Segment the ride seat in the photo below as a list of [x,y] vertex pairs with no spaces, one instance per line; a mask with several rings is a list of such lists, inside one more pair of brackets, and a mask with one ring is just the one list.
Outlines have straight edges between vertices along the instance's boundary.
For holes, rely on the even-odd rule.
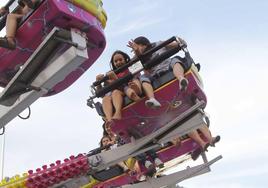
[[[173,70],[169,69],[166,71],[160,72],[154,75],[153,79],[152,79],[151,83],[153,87],[154,91],[167,83],[175,79],[175,77],[173,73]],[[105,116],[104,112],[102,108],[102,104],[99,102],[98,101],[95,105],[97,113],[101,116],[103,117]],[[125,107],[132,103],[133,101],[126,96],[125,96],[123,100],[124,100],[123,104],[125,105],[122,107]],[[193,62],[191,69],[197,69],[198,73],[201,67],[199,63],[197,63],[197,64]],[[144,92],[142,92],[142,96],[139,97],[145,97]],[[186,61],[186,59],[185,58],[181,58],[182,61]]]

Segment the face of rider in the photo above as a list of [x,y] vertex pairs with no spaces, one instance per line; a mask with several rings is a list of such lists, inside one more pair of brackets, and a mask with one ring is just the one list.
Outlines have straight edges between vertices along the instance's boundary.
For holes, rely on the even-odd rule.
[[126,62],[122,54],[116,53],[118,54],[115,54],[113,58],[113,62],[115,67],[118,68],[125,64]]
[[109,137],[103,137],[102,141],[101,141],[103,146],[107,146],[111,140],[110,141]]
[[138,50],[140,53],[143,53],[147,47],[146,45],[141,44],[137,44]]

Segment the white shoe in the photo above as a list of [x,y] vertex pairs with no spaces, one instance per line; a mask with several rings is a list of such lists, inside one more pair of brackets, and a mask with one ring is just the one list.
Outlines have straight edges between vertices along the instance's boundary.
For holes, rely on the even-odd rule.
[[153,109],[157,109],[161,107],[161,105],[155,98],[151,98],[145,101],[145,105],[149,108]]
[[153,177],[156,172],[156,168],[155,167],[150,161],[146,160],[145,165],[145,166],[147,169],[146,176]]
[[157,157],[154,161],[156,166],[160,168],[163,168],[164,167],[164,163],[158,158]]
[[139,175],[141,176],[137,176],[137,179],[140,181],[145,181],[146,180],[146,176],[144,175]]
[[153,165],[150,161],[146,160],[145,162],[145,166],[147,169],[150,168],[151,165]]

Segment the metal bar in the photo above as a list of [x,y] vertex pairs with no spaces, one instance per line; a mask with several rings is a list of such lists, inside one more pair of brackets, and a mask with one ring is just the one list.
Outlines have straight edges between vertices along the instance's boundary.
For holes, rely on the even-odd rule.
[[[134,64],[136,62],[151,54],[164,47],[170,43],[174,41],[176,41],[176,37],[174,36],[169,39],[156,46],[145,52],[138,57],[135,57],[131,59],[128,63],[122,66],[116,70],[113,71],[116,73],[116,74],[125,70],[130,66]],[[93,86],[97,86],[101,84],[103,82],[109,79],[108,75],[107,77],[106,75],[104,78],[98,81],[95,81],[93,84]]]
[[[126,82],[127,82],[133,78],[135,74],[129,73],[128,74],[121,78],[116,80],[107,86],[100,89],[96,91],[95,96],[96,97],[100,97],[104,95],[110,91],[116,88],[122,84]],[[159,64],[164,60],[168,58],[177,53],[180,49],[181,48],[173,48],[169,50],[168,50],[160,55],[152,59],[148,62],[144,64],[143,65],[145,70],[146,69],[148,69],[154,66]],[[136,72],[136,74],[138,73],[143,70],[143,69],[140,69],[139,72]]]
[[[97,171],[102,170],[108,167],[116,164],[121,161],[125,160],[130,157],[134,157],[140,154],[155,148],[159,148],[160,144],[159,143],[155,143],[153,142],[155,138],[159,137],[161,143],[165,143],[172,140],[171,136],[170,139],[166,138],[164,133],[169,131],[169,130],[175,126],[177,126],[176,132],[177,136],[183,135],[191,131],[192,130],[196,129],[204,123],[203,121],[202,114],[198,113],[190,120],[184,122],[179,126],[178,126],[178,122],[182,120],[181,118],[188,115],[193,112],[192,109],[188,111],[186,112],[188,113],[183,114],[176,119],[177,121],[173,121],[164,127],[153,133],[138,140],[128,144],[119,147],[112,150],[107,151],[88,157],[89,163],[92,164],[97,160],[95,159],[101,158],[102,160],[100,164],[96,167],[91,170],[93,170]],[[169,133],[168,136],[170,136]],[[160,136],[163,135],[163,137]]]
[[[132,147],[133,153],[136,149],[137,150],[145,145],[150,142],[156,139],[161,141],[164,142],[163,134],[169,132],[169,130],[173,128],[173,127],[178,125],[176,124],[181,121],[188,116],[204,105],[204,103],[203,101],[199,101],[193,106],[181,114],[176,118],[171,121],[162,128],[158,130],[153,133],[148,137],[142,139],[142,140],[138,145],[138,142],[137,142],[135,147],[133,149]],[[191,125],[190,125],[185,128],[190,127],[191,127]],[[162,134],[162,139],[161,137]]]
[[4,174],[4,164],[5,150],[5,132],[2,136],[2,140],[1,155],[1,161],[0,162],[1,166],[0,177],[2,181]]
[[30,84],[35,78],[44,68],[50,61],[48,60],[49,58],[59,43],[59,42],[53,39],[57,35],[66,35],[66,37],[70,37],[70,33],[55,27],[46,37],[30,57],[22,67],[10,81],[0,95],[0,104],[7,106],[10,106],[14,104],[17,99],[18,96],[28,91],[25,87],[21,87],[21,85],[15,84],[14,83],[20,82],[18,83],[23,83],[26,85],[30,85]]
[[[36,91],[32,90],[24,94],[20,95],[20,100],[16,100],[16,102],[11,106],[0,106],[0,129],[4,126],[19,114],[26,108],[31,104],[44,95],[50,90],[57,84],[61,81],[65,79],[67,75],[68,75],[74,70],[80,66],[88,57],[87,49],[85,47],[83,50],[73,47],[71,47],[67,50],[60,56],[56,59],[51,62],[45,62],[48,66],[40,72],[33,80],[30,84],[32,88],[36,88],[41,89]],[[72,40],[75,42],[79,41],[79,45],[86,47],[86,39],[76,33],[72,33]],[[34,54],[39,55],[36,51]],[[12,86],[11,82],[8,86]],[[33,60],[37,58],[32,57]]]
[[16,1],[14,0],[10,0],[5,4],[4,8],[7,9]]
[[87,59],[87,53],[85,57],[77,54],[76,48],[72,47],[65,52],[65,53],[52,63],[44,70],[38,75],[31,85],[42,89],[39,91],[31,91],[20,96],[20,100],[10,107],[4,107],[0,108],[0,129],[4,126],[19,114],[27,107],[39,98],[44,95],[59,82],[64,79],[67,75],[80,65]]
[[[148,179],[146,182],[142,182],[132,185],[122,185],[122,188],[142,188],[146,187],[146,188],[150,187],[152,188],[167,187],[172,188],[170,187],[175,187],[175,185],[183,181],[184,180],[204,174],[208,172],[210,172],[210,166],[222,158],[222,156],[219,156],[206,163],[192,167],[188,167],[184,170],[165,176],[161,177]],[[86,184],[90,181],[88,177],[86,176],[78,176],[80,177],[73,178],[62,182],[58,184],[51,187],[49,188],[69,188],[80,187]]]
[[207,163],[208,161],[207,157],[205,152],[202,152],[201,155],[204,163]]
[[219,156],[206,163],[192,167],[187,168],[184,170],[165,176],[158,178],[152,178],[147,180],[147,181],[139,183],[132,185],[126,185],[121,187],[124,188],[145,188],[143,187],[150,188],[158,188],[166,186],[173,185],[179,183],[184,180],[189,179],[196,176],[201,175],[205,173],[210,172],[210,165],[211,165],[216,162],[222,158],[222,156]]
[[69,179],[58,184],[54,185],[48,188],[75,188],[82,187],[84,185],[89,183],[89,178],[85,176],[78,176],[78,177],[70,179]]

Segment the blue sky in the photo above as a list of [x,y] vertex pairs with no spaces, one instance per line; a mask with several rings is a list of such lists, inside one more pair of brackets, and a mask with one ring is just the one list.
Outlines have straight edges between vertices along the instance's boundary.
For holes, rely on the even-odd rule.
[[233,1],[229,0],[216,1],[210,0],[191,0],[187,1],[169,0],[138,0],[134,1],[118,0],[102,0],[109,19],[105,30],[107,41],[107,46],[103,54],[96,62],[78,81],[65,91],[55,96],[41,99],[32,105],[32,117],[28,120],[24,121],[17,118],[7,125],[6,138],[5,175],[9,176],[24,172],[29,169],[35,169],[45,164],[51,163],[58,159],[63,159],[69,155],[86,152],[96,147],[101,135],[101,120],[94,111],[86,106],[86,100],[89,94],[89,85],[95,78],[96,74],[106,72],[109,68],[108,63],[113,50],[120,49],[130,53],[130,50],[126,47],[127,41],[141,35],[147,36],[151,41],[164,40],[174,35],[182,36],[188,43],[188,47],[194,59],[202,65],[201,74],[203,78],[208,99],[208,105],[206,110],[211,116],[211,129],[213,133],[222,135],[222,139],[216,148],[209,149],[208,155],[209,159],[222,153],[224,158],[212,166],[212,172],[202,176],[181,183],[184,187],[198,188],[206,187],[251,188],[255,187],[262,188],[267,187],[268,167],[266,160],[268,156],[267,118],[268,106],[267,93],[268,47],[268,19],[267,14],[268,2],[263,0],[254,1],[244,0]]

